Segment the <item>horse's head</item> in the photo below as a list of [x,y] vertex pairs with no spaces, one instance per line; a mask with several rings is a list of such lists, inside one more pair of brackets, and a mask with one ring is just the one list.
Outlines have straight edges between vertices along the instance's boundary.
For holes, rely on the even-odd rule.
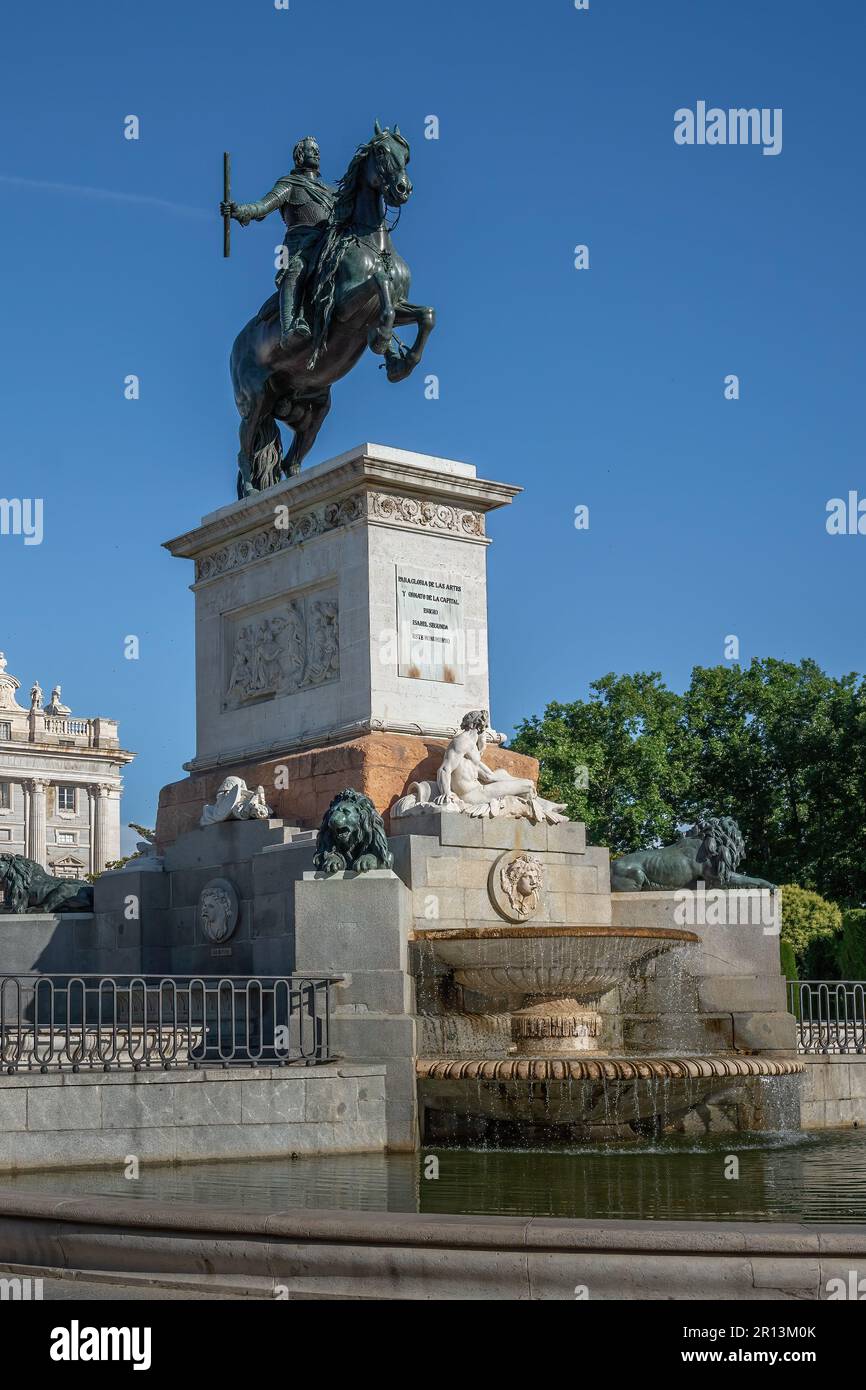
[[407,202],[413,187],[406,171],[410,156],[409,146],[396,124],[393,130],[381,128],[377,119],[374,128],[374,136],[367,147],[367,183],[380,193],[387,206],[398,208]]

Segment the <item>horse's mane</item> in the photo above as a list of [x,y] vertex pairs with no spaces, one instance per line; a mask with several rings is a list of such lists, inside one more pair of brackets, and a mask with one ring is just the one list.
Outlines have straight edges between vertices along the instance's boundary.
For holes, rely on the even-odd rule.
[[312,350],[308,363],[309,368],[313,368],[325,346],[334,306],[337,274],[345,248],[344,232],[352,217],[362,168],[369,154],[378,146],[383,146],[389,136],[409,148],[402,136],[386,129],[359,146],[337,188],[337,195],[327,221],[327,229],[320,253],[312,309],[314,320]]
[[344,227],[351,217],[358,186],[361,169],[365,160],[382,136],[375,136],[358,147],[345,173],[338,183],[337,194],[329,219],[329,230]]

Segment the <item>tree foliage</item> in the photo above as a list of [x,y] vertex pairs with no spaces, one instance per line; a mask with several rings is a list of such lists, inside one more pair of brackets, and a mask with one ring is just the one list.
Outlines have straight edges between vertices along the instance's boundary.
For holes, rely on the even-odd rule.
[[854,907],[866,902],[866,681],[854,674],[831,678],[811,659],[795,664],[769,658],[741,666],[696,667],[683,695],[668,690],[658,673],[609,674],[591,684],[589,700],[549,704],[543,716],[521,722],[513,747],[540,759],[542,794],[565,802],[572,817],[586,821],[589,838],[619,853],[671,840],[679,827],[690,825],[701,812],[735,816],[745,837],[748,870],[777,882],[790,881]]
[[842,913],[837,904],[829,901],[813,891],[791,884],[781,886],[781,941],[790,947],[798,963],[804,959],[807,951],[820,941],[829,943],[842,929]]
[[866,909],[862,908],[844,910],[842,931],[838,941],[836,956],[839,978],[866,981]]

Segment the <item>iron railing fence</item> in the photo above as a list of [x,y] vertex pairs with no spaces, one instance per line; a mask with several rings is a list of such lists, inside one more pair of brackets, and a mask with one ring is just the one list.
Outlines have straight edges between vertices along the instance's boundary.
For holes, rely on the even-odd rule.
[[0,976],[0,1065],[4,1071],[99,1070],[219,1066],[256,1066],[315,1065],[333,1060],[330,1049],[331,990],[340,977],[272,976],[113,976],[81,974]]
[[866,981],[801,980],[788,982],[788,1007],[798,1023],[798,1050],[805,1053],[866,1053]]

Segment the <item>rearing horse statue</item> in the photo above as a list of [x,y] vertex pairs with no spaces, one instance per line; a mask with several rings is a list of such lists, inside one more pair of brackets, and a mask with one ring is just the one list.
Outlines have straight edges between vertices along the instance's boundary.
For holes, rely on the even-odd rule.
[[[330,387],[351,370],[367,347],[383,357],[389,382],[404,380],[417,366],[435,322],[434,309],[408,302],[410,274],[407,264],[392,247],[386,209],[402,208],[413,191],[406,169],[410,155],[409,146],[397,127],[383,130],[376,121],[373,138],[358,149],[338,187],[336,199],[324,227],[321,248],[304,297],[313,335],[292,332],[282,348],[277,295],[273,295],[239,333],[231,353],[231,371],[234,395],[241,418],[238,463],[238,498],[271,487],[283,475],[297,474],[331,407]],[[396,326],[415,323],[417,330],[413,344],[404,346],[393,334]],[[294,432],[293,444],[284,459],[278,420]]]

